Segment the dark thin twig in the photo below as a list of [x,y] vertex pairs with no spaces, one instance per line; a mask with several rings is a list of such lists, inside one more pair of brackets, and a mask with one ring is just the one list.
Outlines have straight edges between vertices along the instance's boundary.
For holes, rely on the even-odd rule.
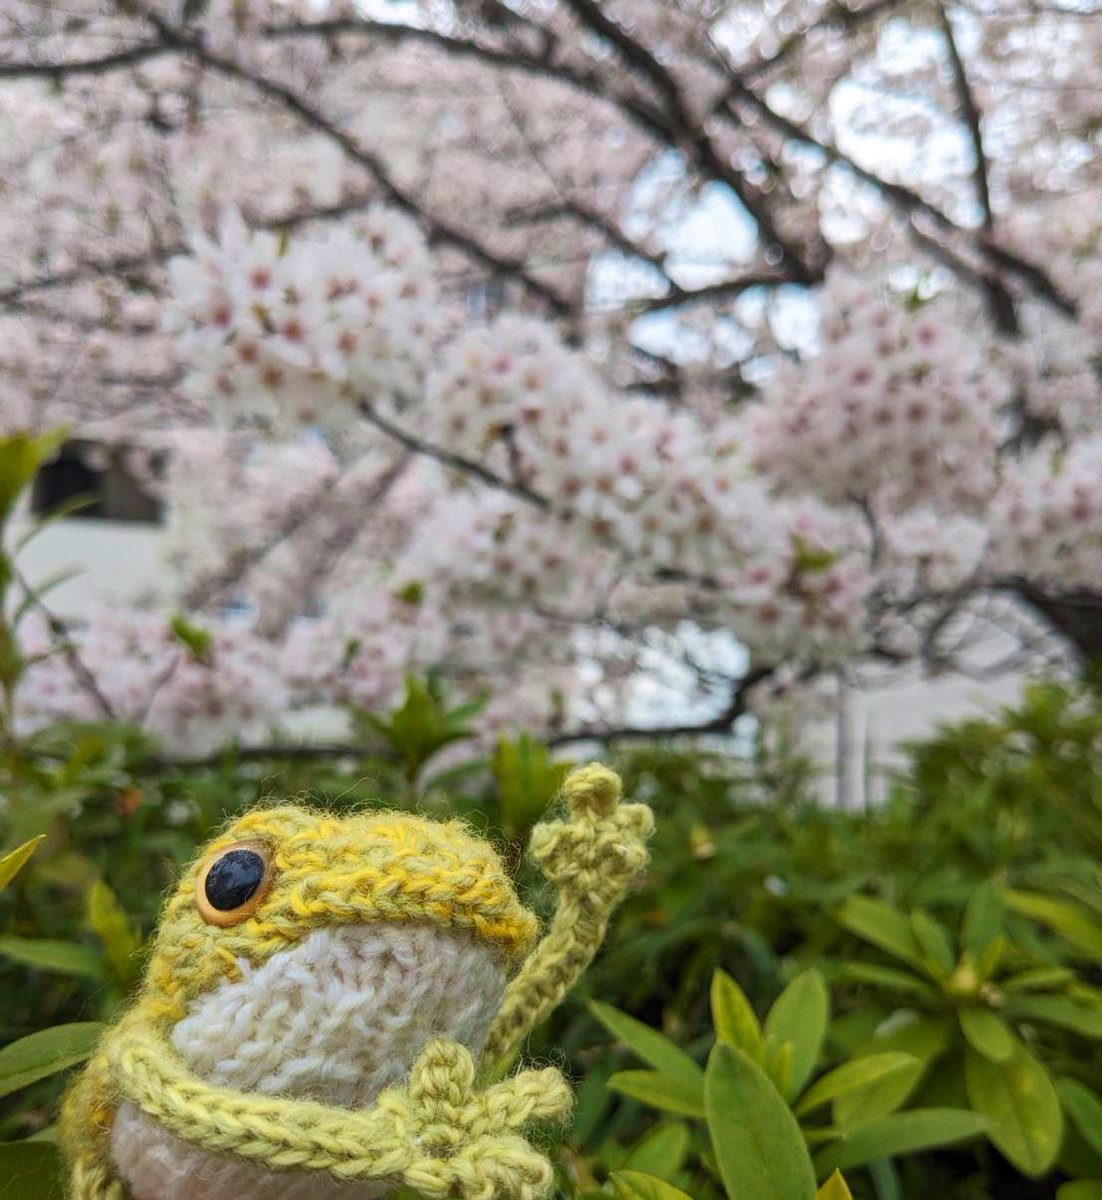
[[18,569],[13,567],[13,572],[30,605],[46,622],[48,630],[78,683],[93,699],[103,718],[114,722],[117,717],[112,705],[100,688],[93,673],[84,661],[64,622],[54,614],[35,588],[29,583]]
[[991,200],[987,161],[982,137],[981,124],[982,117],[969,82],[964,62],[960,54],[949,16],[944,6],[939,4],[938,15],[948,52],[961,116],[968,130],[975,160],[973,172],[977,194],[982,211],[984,228],[991,230],[994,221]]

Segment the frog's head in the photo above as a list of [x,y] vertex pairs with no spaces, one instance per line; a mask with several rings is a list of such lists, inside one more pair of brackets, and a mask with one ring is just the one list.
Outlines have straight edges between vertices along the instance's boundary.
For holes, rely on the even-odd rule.
[[349,1107],[367,1104],[386,1085],[402,1078],[428,1039],[443,1035],[478,1050],[500,1003],[509,968],[532,943],[538,922],[521,904],[495,850],[460,824],[389,812],[341,816],[294,806],[252,810],[206,847],[167,903],[138,1008],[159,1026],[194,1073],[211,1082],[243,1090],[312,1098]]

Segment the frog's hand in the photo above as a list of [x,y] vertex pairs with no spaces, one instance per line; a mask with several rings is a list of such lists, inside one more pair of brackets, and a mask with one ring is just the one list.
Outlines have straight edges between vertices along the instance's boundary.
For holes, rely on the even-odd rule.
[[114,1103],[106,1054],[102,1048],[89,1062],[66,1093],[59,1123],[59,1142],[68,1162],[68,1200],[125,1200],[125,1190],[112,1169],[108,1149],[108,1141],[114,1110]]
[[482,1091],[473,1091],[475,1067],[468,1049],[456,1043],[439,1040],[429,1043],[412,1069],[406,1096],[409,1127],[416,1154],[402,1171],[402,1180],[425,1197],[467,1200],[537,1200],[551,1190],[554,1172],[547,1158],[531,1146],[520,1131],[533,1120],[563,1120],[570,1110],[571,1093],[561,1074],[553,1069],[523,1071]]
[[609,919],[631,880],[646,864],[646,840],[653,827],[653,816],[646,804],[620,804],[621,786],[618,775],[597,763],[574,770],[564,782],[563,791],[568,811],[567,820],[542,823],[532,831],[529,850],[532,857],[558,889],[558,905],[549,930],[507,988],[502,1008],[489,1032],[484,1058],[490,1070],[507,1061],[521,1039],[554,1007],[589,964],[604,938]]

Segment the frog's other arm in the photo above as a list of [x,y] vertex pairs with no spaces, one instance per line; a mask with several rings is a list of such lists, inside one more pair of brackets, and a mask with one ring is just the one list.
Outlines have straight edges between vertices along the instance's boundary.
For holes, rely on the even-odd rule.
[[653,829],[653,816],[648,805],[621,803],[621,782],[614,772],[596,763],[574,770],[562,785],[568,819],[538,824],[533,830],[528,851],[558,891],[558,904],[549,929],[506,990],[502,1008],[490,1030],[484,1052],[484,1062],[492,1067],[506,1064],[519,1043],[558,1002],[591,962],[605,935],[609,920],[631,881],[647,862],[646,840]]

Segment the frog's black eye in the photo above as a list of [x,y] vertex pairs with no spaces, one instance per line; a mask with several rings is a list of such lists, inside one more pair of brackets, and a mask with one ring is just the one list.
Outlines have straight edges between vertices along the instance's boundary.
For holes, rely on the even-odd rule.
[[222,927],[230,926],[252,915],[269,890],[272,876],[270,853],[263,843],[240,843],[214,855],[202,866],[196,880],[196,901],[201,917],[209,924]]

